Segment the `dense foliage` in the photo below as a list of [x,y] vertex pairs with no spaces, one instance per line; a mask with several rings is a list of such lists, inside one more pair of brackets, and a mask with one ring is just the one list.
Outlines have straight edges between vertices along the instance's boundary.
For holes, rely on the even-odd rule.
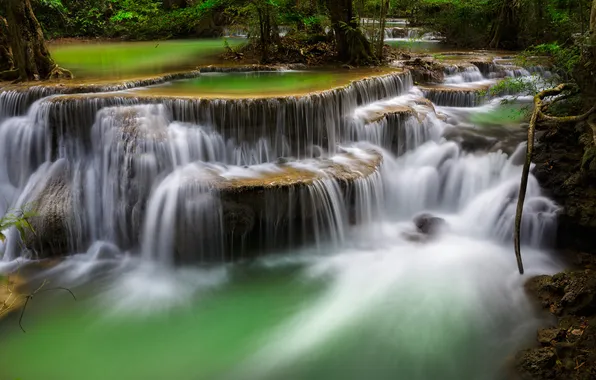
[[[335,4],[343,0],[116,0],[37,0],[35,12],[49,37],[121,37],[135,39],[147,39],[198,36],[208,37],[221,35],[224,26],[239,25],[251,29],[253,35],[267,34],[269,29],[276,30],[280,25],[291,26],[297,31],[313,34],[321,33],[324,27],[329,27],[329,4]],[[522,48],[549,42],[568,43],[574,34],[584,34],[589,28],[591,0],[390,0],[387,12],[389,16],[407,17],[416,24],[428,25],[440,32],[454,45],[469,47],[481,47]],[[385,2],[381,0],[353,0],[354,16],[365,17],[380,17],[384,10]]]
[[430,25],[441,33],[453,44],[469,47],[495,47],[517,49],[548,42],[568,43],[574,34],[585,34],[588,30],[592,0],[392,0],[392,14],[398,16],[409,16],[415,23]]
[[[448,43],[459,47],[513,49],[530,49],[528,54],[549,54],[562,73],[571,75],[579,62],[587,44],[592,0],[85,0],[30,0],[46,38],[117,38],[133,40],[210,37],[239,34],[250,37],[251,46],[244,51],[259,56],[262,62],[286,60],[306,63],[319,62],[333,50],[340,61],[352,64],[362,64],[382,61],[385,50],[384,45],[384,26],[387,17],[407,17],[412,26],[421,26],[440,33]],[[243,53],[230,49],[233,57],[242,57]],[[5,12],[0,6],[0,17]]]

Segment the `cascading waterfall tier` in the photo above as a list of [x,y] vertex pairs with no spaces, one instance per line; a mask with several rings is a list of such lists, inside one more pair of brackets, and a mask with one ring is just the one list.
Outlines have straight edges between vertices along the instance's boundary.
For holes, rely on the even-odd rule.
[[487,92],[489,86],[476,86],[471,88],[467,87],[456,87],[434,86],[432,87],[425,87],[421,88],[424,96],[436,105],[440,106],[457,107],[475,107],[481,104],[483,99],[483,95]]
[[[113,242],[123,249],[135,249],[139,244],[144,256],[168,261],[225,260],[242,257],[246,248],[276,248],[333,236],[341,242],[348,219],[353,222],[366,213],[358,208],[361,188],[370,192],[371,182],[364,179],[378,173],[382,157],[373,151],[338,149],[339,141],[348,141],[350,124],[342,118],[358,105],[403,93],[411,87],[411,79],[408,73],[397,73],[354,82],[345,87],[306,96],[270,99],[189,99],[138,97],[126,92],[91,95],[53,95],[35,102],[25,115],[7,119],[0,127],[0,132],[7,136],[3,152],[7,162],[22,162],[19,171],[8,165],[2,170],[4,182],[12,187],[10,203],[14,204],[19,189],[32,189],[18,198],[20,205],[31,204],[44,211],[31,222],[43,236],[25,243],[43,257],[84,250],[93,242],[100,240]],[[61,168],[55,176],[41,183],[34,174],[43,163]],[[307,160],[296,161],[290,156],[300,156]],[[17,257],[15,251],[4,257]]]
[[[309,243],[338,245],[348,239],[351,224],[372,223],[382,217],[410,217],[427,209],[473,214],[473,205],[488,202],[495,207],[490,218],[499,228],[482,230],[488,237],[501,240],[511,236],[516,167],[501,151],[478,156],[463,152],[458,143],[442,141],[441,136],[450,125],[445,116],[436,111],[433,103],[440,106],[472,107],[479,104],[479,68],[469,65],[450,74],[462,76],[451,84],[466,83],[474,88],[440,87],[414,88],[409,72],[398,72],[355,81],[346,86],[301,96],[247,99],[218,99],[162,96],[139,90],[79,94],[39,87],[21,96],[10,90],[0,94],[0,104],[5,120],[0,122],[0,154],[4,160],[0,168],[0,188],[9,205],[20,207],[31,205],[39,212],[32,222],[38,234],[26,237],[25,245],[41,257],[84,251],[96,241],[106,241],[120,248],[163,263],[228,261]],[[528,193],[529,210],[524,219],[524,229],[533,231],[525,244],[540,244],[540,233],[552,228],[556,206],[541,196],[538,186],[532,181]],[[13,236],[10,243],[3,247],[5,261],[21,255]]]
[[16,85],[0,88],[0,122],[9,117],[23,115],[34,102],[40,99],[45,98],[51,95],[64,94],[74,94],[119,91],[139,87],[155,85],[174,80],[193,78],[200,74],[200,71],[191,71],[187,72],[174,73],[156,77],[146,78],[124,81],[118,83],[90,84],[85,83],[79,84],[57,85],[44,85],[34,86]]
[[[227,141],[232,140],[237,144],[266,145],[272,157],[288,156],[313,157],[322,149],[333,151],[338,143],[345,141],[350,132],[344,116],[359,105],[402,94],[412,87],[412,77],[406,72],[385,75],[353,82],[345,87],[308,95],[295,97],[248,99],[204,99],[145,96],[142,92],[137,95],[124,92],[105,94],[57,96],[43,100],[38,109],[43,111],[47,131],[52,135],[54,158],[69,154],[58,150],[74,144],[62,144],[63,141],[76,139],[77,145],[76,150],[91,150],[90,128],[99,110],[106,107],[146,104],[160,104],[170,120],[201,125],[218,133]],[[250,164],[255,162],[235,162],[239,164]],[[30,118],[39,118],[39,116],[30,114]]]
[[[98,114],[92,132],[95,149],[77,160],[67,160],[66,176],[31,194],[33,205],[50,198],[65,211],[71,203],[80,213],[47,220],[43,214],[32,222],[40,236],[55,236],[54,230],[69,230],[59,236],[71,236],[72,251],[80,250],[97,240],[111,241],[126,249],[133,249],[141,236],[143,256],[167,262],[179,261],[223,261],[243,257],[245,249],[257,247],[263,249],[303,243],[308,236],[319,242],[323,236],[334,236],[339,242],[344,232],[348,212],[363,213],[345,206],[352,203],[349,199],[363,187],[356,181],[373,175],[381,168],[382,156],[373,150],[362,148],[341,148],[341,153],[325,158],[296,161],[288,160],[244,166],[224,164],[237,155],[237,147],[225,143],[221,136],[194,125],[168,121],[164,116],[163,105],[132,106],[104,108]],[[57,244],[52,241],[41,241],[38,245],[44,247],[49,255],[67,244],[61,240]],[[67,189],[59,199],[56,192]]]

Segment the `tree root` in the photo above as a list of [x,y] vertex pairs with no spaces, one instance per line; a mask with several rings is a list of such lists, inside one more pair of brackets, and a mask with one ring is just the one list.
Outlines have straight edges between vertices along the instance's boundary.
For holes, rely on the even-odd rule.
[[5,81],[14,81],[19,79],[19,73],[18,69],[11,69],[13,70],[8,70],[0,72],[0,80]]
[[73,79],[74,76],[73,76],[72,72],[57,65],[55,65],[53,69],[49,72],[48,79]]
[[[592,108],[582,115],[574,116],[557,117],[544,114],[546,106],[543,102],[546,97],[551,97],[573,88],[572,84],[562,84],[557,87],[545,90],[540,92],[534,96],[534,107],[527,133],[527,142],[526,157],[523,168],[518,199],[515,221],[514,240],[514,245],[518,268],[520,274],[524,273],[523,265],[520,246],[520,233],[522,216],[525,197],[526,193],[530,167],[534,148],[534,140],[536,125],[538,121],[542,121],[562,123],[566,123],[579,122],[588,120],[594,132],[596,127],[592,126],[593,115],[596,111],[596,103]],[[594,141],[596,142],[596,136]]]

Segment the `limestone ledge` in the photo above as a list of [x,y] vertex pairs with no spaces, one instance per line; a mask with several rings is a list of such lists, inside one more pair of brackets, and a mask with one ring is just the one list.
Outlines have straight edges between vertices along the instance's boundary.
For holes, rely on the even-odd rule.
[[374,123],[380,121],[384,118],[391,114],[397,115],[410,116],[417,116],[417,112],[411,107],[406,105],[390,105],[380,109],[376,109],[368,112],[364,121],[365,124],[369,124]]
[[[223,234],[229,237],[229,242],[245,239],[258,239],[263,227],[268,225],[278,228],[293,220],[305,223],[311,218],[316,216],[325,206],[321,199],[311,194],[311,187],[318,181],[328,180],[335,181],[343,202],[349,211],[353,201],[355,181],[365,179],[378,172],[382,163],[382,155],[374,150],[348,149],[332,158],[324,158],[273,164],[265,172],[256,167],[254,176],[238,176],[228,175],[225,166],[202,164],[205,170],[195,178],[188,178],[186,183],[181,184],[181,190],[186,186],[192,187],[195,183],[209,186],[211,197],[219,199],[223,218]],[[37,234],[26,237],[25,245],[36,253],[39,258],[59,257],[69,253],[69,247],[73,247],[72,234],[68,231],[73,225],[72,221],[74,217],[72,209],[74,191],[64,172],[55,179],[50,181],[31,203],[35,208],[36,216],[30,221]],[[186,225],[177,232],[185,236],[192,233],[192,226]],[[281,234],[291,234],[292,230],[281,230]],[[127,242],[120,242],[123,248],[130,248]],[[133,231],[139,231],[141,226],[131,226]],[[252,166],[240,169],[251,170]]]
[[[11,91],[19,93],[29,93],[29,98],[36,94],[33,98],[38,99],[46,96],[62,94],[67,95],[87,94],[92,93],[101,96],[113,96],[112,92],[116,92],[157,85],[177,80],[197,78],[203,73],[220,72],[224,73],[239,72],[272,71],[280,71],[298,69],[305,69],[301,66],[287,65],[274,66],[262,65],[247,65],[243,66],[206,66],[195,70],[171,73],[158,76],[140,77],[117,81],[107,79],[103,80],[89,80],[85,79],[59,82],[55,81],[30,82],[15,84],[6,83],[2,85],[0,81],[0,93]],[[347,79],[344,84],[313,92],[309,91],[294,93],[290,92],[281,96],[282,97],[304,96],[315,93],[321,93],[349,87],[355,82],[382,77],[389,77],[396,74],[403,75],[407,71],[396,68],[375,68],[368,70],[345,70]],[[263,94],[255,96],[235,96],[227,94],[210,94],[206,96],[200,96],[196,94],[186,93],[161,95],[156,90],[154,95],[148,95],[124,93],[120,95],[126,96],[156,98],[160,97],[173,98],[210,98],[215,99],[264,98],[281,97]]]
[[142,87],[164,83],[172,80],[193,78],[200,76],[200,72],[193,76],[166,79],[162,81],[137,85],[128,82],[120,87],[118,85],[106,86],[104,90],[90,91],[63,91],[64,95],[52,99],[51,101],[63,103],[74,100],[119,98],[124,99],[135,99],[140,103],[154,103],[167,100],[239,100],[262,99],[274,99],[282,101],[286,99],[293,99],[319,95],[330,95],[338,91],[347,90],[359,84],[365,85],[378,79],[388,79],[397,76],[405,79],[410,73],[406,70],[393,69],[391,70],[382,70],[375,74],[368,72],[357,75],[351,74],[343,84],[319,90],[308,90],[278,94],[259,93],[257,88],[252,94],[230,94],[225,92],[201,94],[190,92],[170,92],[162,91],[158,88],[147,89]]

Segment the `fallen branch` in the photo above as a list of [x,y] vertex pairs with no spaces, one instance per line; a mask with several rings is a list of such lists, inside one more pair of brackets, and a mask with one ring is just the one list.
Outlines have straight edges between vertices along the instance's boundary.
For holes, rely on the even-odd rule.
[[26,332],[22,325],[22,321],[25,311],[30,300],[34,298],[37,294],[48,291],[59,290],[63,290],[68,292],[72,296],[75,301],[77,300],[73,292],[66,288],[62,287],[58,287],[46,289],[42,288],[48,283],[45,279],[40,286],[36,290],[29,294],[24,296],[25,298],[25,302],[21,311],[19,319],[19,326],[23,332]]
[[536,125],[537,121],[546,121],[562,123],[567,123],[584,121],[591,117],[592,114],[596,112],[596,103],[590,110],[583,114],[578,116],[572,116],[558,117],[546,115],[543,109],[546,105],[542,102],[545,98],[555,96],[574,88],[571,84],[561,84],[554,88],[543,90],[534,96],[534,109],[530,121],[527,134],[527,141],[526,158],[523,167],[518,200],[515,221],[514,241],[515,253],[519,272],[523,275],[524,271],[520,246],[520,233],[522,216],[530,168],[534,147],[534,140]]

